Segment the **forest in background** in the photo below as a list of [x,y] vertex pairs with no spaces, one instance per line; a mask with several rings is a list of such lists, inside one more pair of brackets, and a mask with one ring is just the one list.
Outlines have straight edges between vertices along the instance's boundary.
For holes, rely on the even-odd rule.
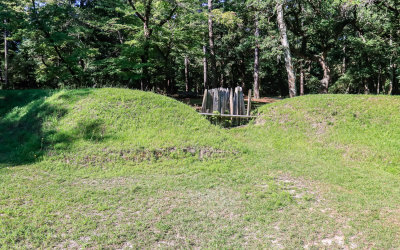
[[254,89],[255,96],[292,96],[311,93],[358,93],[399,94],[400,12],[398,0],[172,0],[0,0],[0,29],[3,33],[0,81],[2,89],[103,87],[108,86],[125,87],[171,94],[179,92],[201,93],[204,88],[241,86],[245,89]]

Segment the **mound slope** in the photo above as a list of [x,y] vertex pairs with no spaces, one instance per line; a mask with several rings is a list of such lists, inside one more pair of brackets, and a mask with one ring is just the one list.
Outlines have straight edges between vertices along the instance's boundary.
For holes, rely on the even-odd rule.
[[400,173],[400,160],[398,156],[398,148],[400,148],[400,98],[393,96],[329,95],[308,95],[264,106],[260,108],[261,117],[256,123],[278,133],[295,141],[292,145],[296,145],[299,140],[298,146],[305,147],[305,141],[309,147],[321,146],[339,152],[343,157],[345,161],[364,162],[382,168],[391,173]]
[[[152,93],[123,89],[88,89],[84,90],[42,91],[10,91],[2,92],[2,117],[0,121],[1,138],[0,161],[4,163],[32,161],[41,156],[64,157],[68,163],[72,159],[81,158],[88,162],[97,161],[111,161],[116,157],[133,160],[138,160],[161,157],[167,155],[174,157],[187,154],[204,156],[225,152],[229,146],[226,142],[228,138],[223,131],[211,125],[188,106],[173,99]],[[22,101],[21,93],[26,93],[27,97]],[[98,158],[99,154],[104,157]]]

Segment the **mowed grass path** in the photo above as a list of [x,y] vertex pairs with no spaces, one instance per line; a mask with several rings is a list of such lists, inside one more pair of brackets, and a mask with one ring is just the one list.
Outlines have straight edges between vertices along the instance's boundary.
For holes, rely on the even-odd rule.
[[260,108],[261,118],[246,127],[227,130],[212,125],[189,107],[172,99],[150,93],[121,89],[102,89],[96,90],[52,91],[0,91],[0,247],[5,248],[139,248],[320,248],[400,248],[400,195],[399,172],[400,157],[397,151],[400,143],[400,99],[395,97],[357,96],[308,96],[286,100]]

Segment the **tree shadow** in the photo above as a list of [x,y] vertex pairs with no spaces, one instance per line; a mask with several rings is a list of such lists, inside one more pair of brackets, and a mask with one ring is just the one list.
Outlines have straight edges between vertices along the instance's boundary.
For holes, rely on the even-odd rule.
[[103,126],[104,122],[104,121],[100,119],[96,119],[94,120],[82,120],[78,122],[78,126],[76,126],[80,129],[82,137],[86,140],[95,141],[99,141],[104,140],[105,136],[105,130]]
[[50,96],[54,94],[56,90],[46,90],[42,89],[44,90],[4,90],[0,91],[0,117],[3,117],[13,109],[16,107],[22,107],[33,101],[37,100],[41,98],[45,98]]
[[[50,119],[59,119],[63,117],[67,114],[68,110],[61,105],[53,105],[45,100],[57,92],[53,90],[29,90],[17,91],[13,91],[0,91],[0,169],[6,167],[34,163],[48,150],[50,145],[56,143],[62,143],[66,145],[73,143],[74,138],[67,135],[62,135],[57,132],[55,128],[48,128],[44,129]],[[70,104],[77,101],[91,92],[91,90],[87,89],[67,92],[59,96],[58,99],[63,99]],[[92,128],[88,128],[87,134],[92,130],[96,130],[99,125],[93,124]]]

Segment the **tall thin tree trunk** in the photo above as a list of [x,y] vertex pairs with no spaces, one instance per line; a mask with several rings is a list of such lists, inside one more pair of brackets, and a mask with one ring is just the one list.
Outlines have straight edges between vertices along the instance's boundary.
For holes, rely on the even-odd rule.
[[381,78],[381,66],[379,66],[379,70],[377,82],[377,92],[376,92],[378,96],[380,93]]
[[226,82],[226,78],[224,72],[225,66],[225,62],[223,59],[220,61],[219,74],[219,85],[222,89],[224,87]]
[[[395,63],[393,62],[394,60],[393,51],[390,60],[391,77],[390,81],[388,95],[392,95],[393,93],[395,82]],[[393,47],[393,39],[391,34],[389,43],[390,47]]]
[[203,85],[204,89],[207,89],[208,85],[208,81],[207,78],[208,80],[207,63],[207,49],[205,45],[203,47],[203,55],[204,53],[203,62]]
[[246,69],[245,60],[242,58],[240,61],[240,67],[241,81],[241,85],[242,89],[244,89],[246,84]]
[[397,65],[393,62],[391,65],[391,70],[392,70],[391,74],[390,89],[391,87],[390,92],[390,94],[395,94],[393,95],[397,94],[397,81],[396,76],[397,78],[396,73]]
[[188,56],[185,56],[184,60],[185,72],[185,80],[186,92],[189,92],[190,88],[189,83],[189,61]]
[[150,81],[149,80],[149,70],[147,65],[148,63],[149,58],[150,40],[151,32],[149,28],[148,19],[148,17],[147,17],[143,25],[144,25],[144,34],[145,38],[143,50],[143,55],[141,56],[142,68],[142,73],[143,77],[141,80],[141,90],[144,90],[148,88],[149,86]]
[[259,46],[259,23],[258,16],[256,13],[255,18],[255,34],[254,32],[255,38],[255,50],[254,69],[254,87],[253,85],[254,93],[254,98],[258,99],[260,98],[259,89]]
[[291,97],[295,97],[296,95],[296,89],[295,78],[294,69],[293,67],[291,55],[290,48],[287,36],[287,32],[286,25],[284,20],[283,7],[282,3],[278,0],[278,2],[276,6],[277,16],[278,25],[280,33],[281,43],[283,47],[284,53],[286,70],[288,75],[288,79],[289,95]]
[[213,5],[212,0],[208,0],[208,21],[209,37],[209,41],[211,65],[211,69],[210,76],[211,84],[213,88],[218,88],[217,75],[216,58],[214,41],[213,22],[212,17],[212,13]]
[[346,54],[346,46],[344,46],[343,49],[344,57],[343,55],[342,64],[342,74],[343,76],[346,72],[347,65]]
[[[5,27],[4,32],[4,87],[7,87],[8,85],[8,43],[7,39],[8,33],[7,35],[7,30]],[[6,25],[7,25],[7,21],[5,18],[4,23]]]
[[300,95],[303,96],[304,94],[304,89],[305,75],[303,62],[301,62],[300,65]]

